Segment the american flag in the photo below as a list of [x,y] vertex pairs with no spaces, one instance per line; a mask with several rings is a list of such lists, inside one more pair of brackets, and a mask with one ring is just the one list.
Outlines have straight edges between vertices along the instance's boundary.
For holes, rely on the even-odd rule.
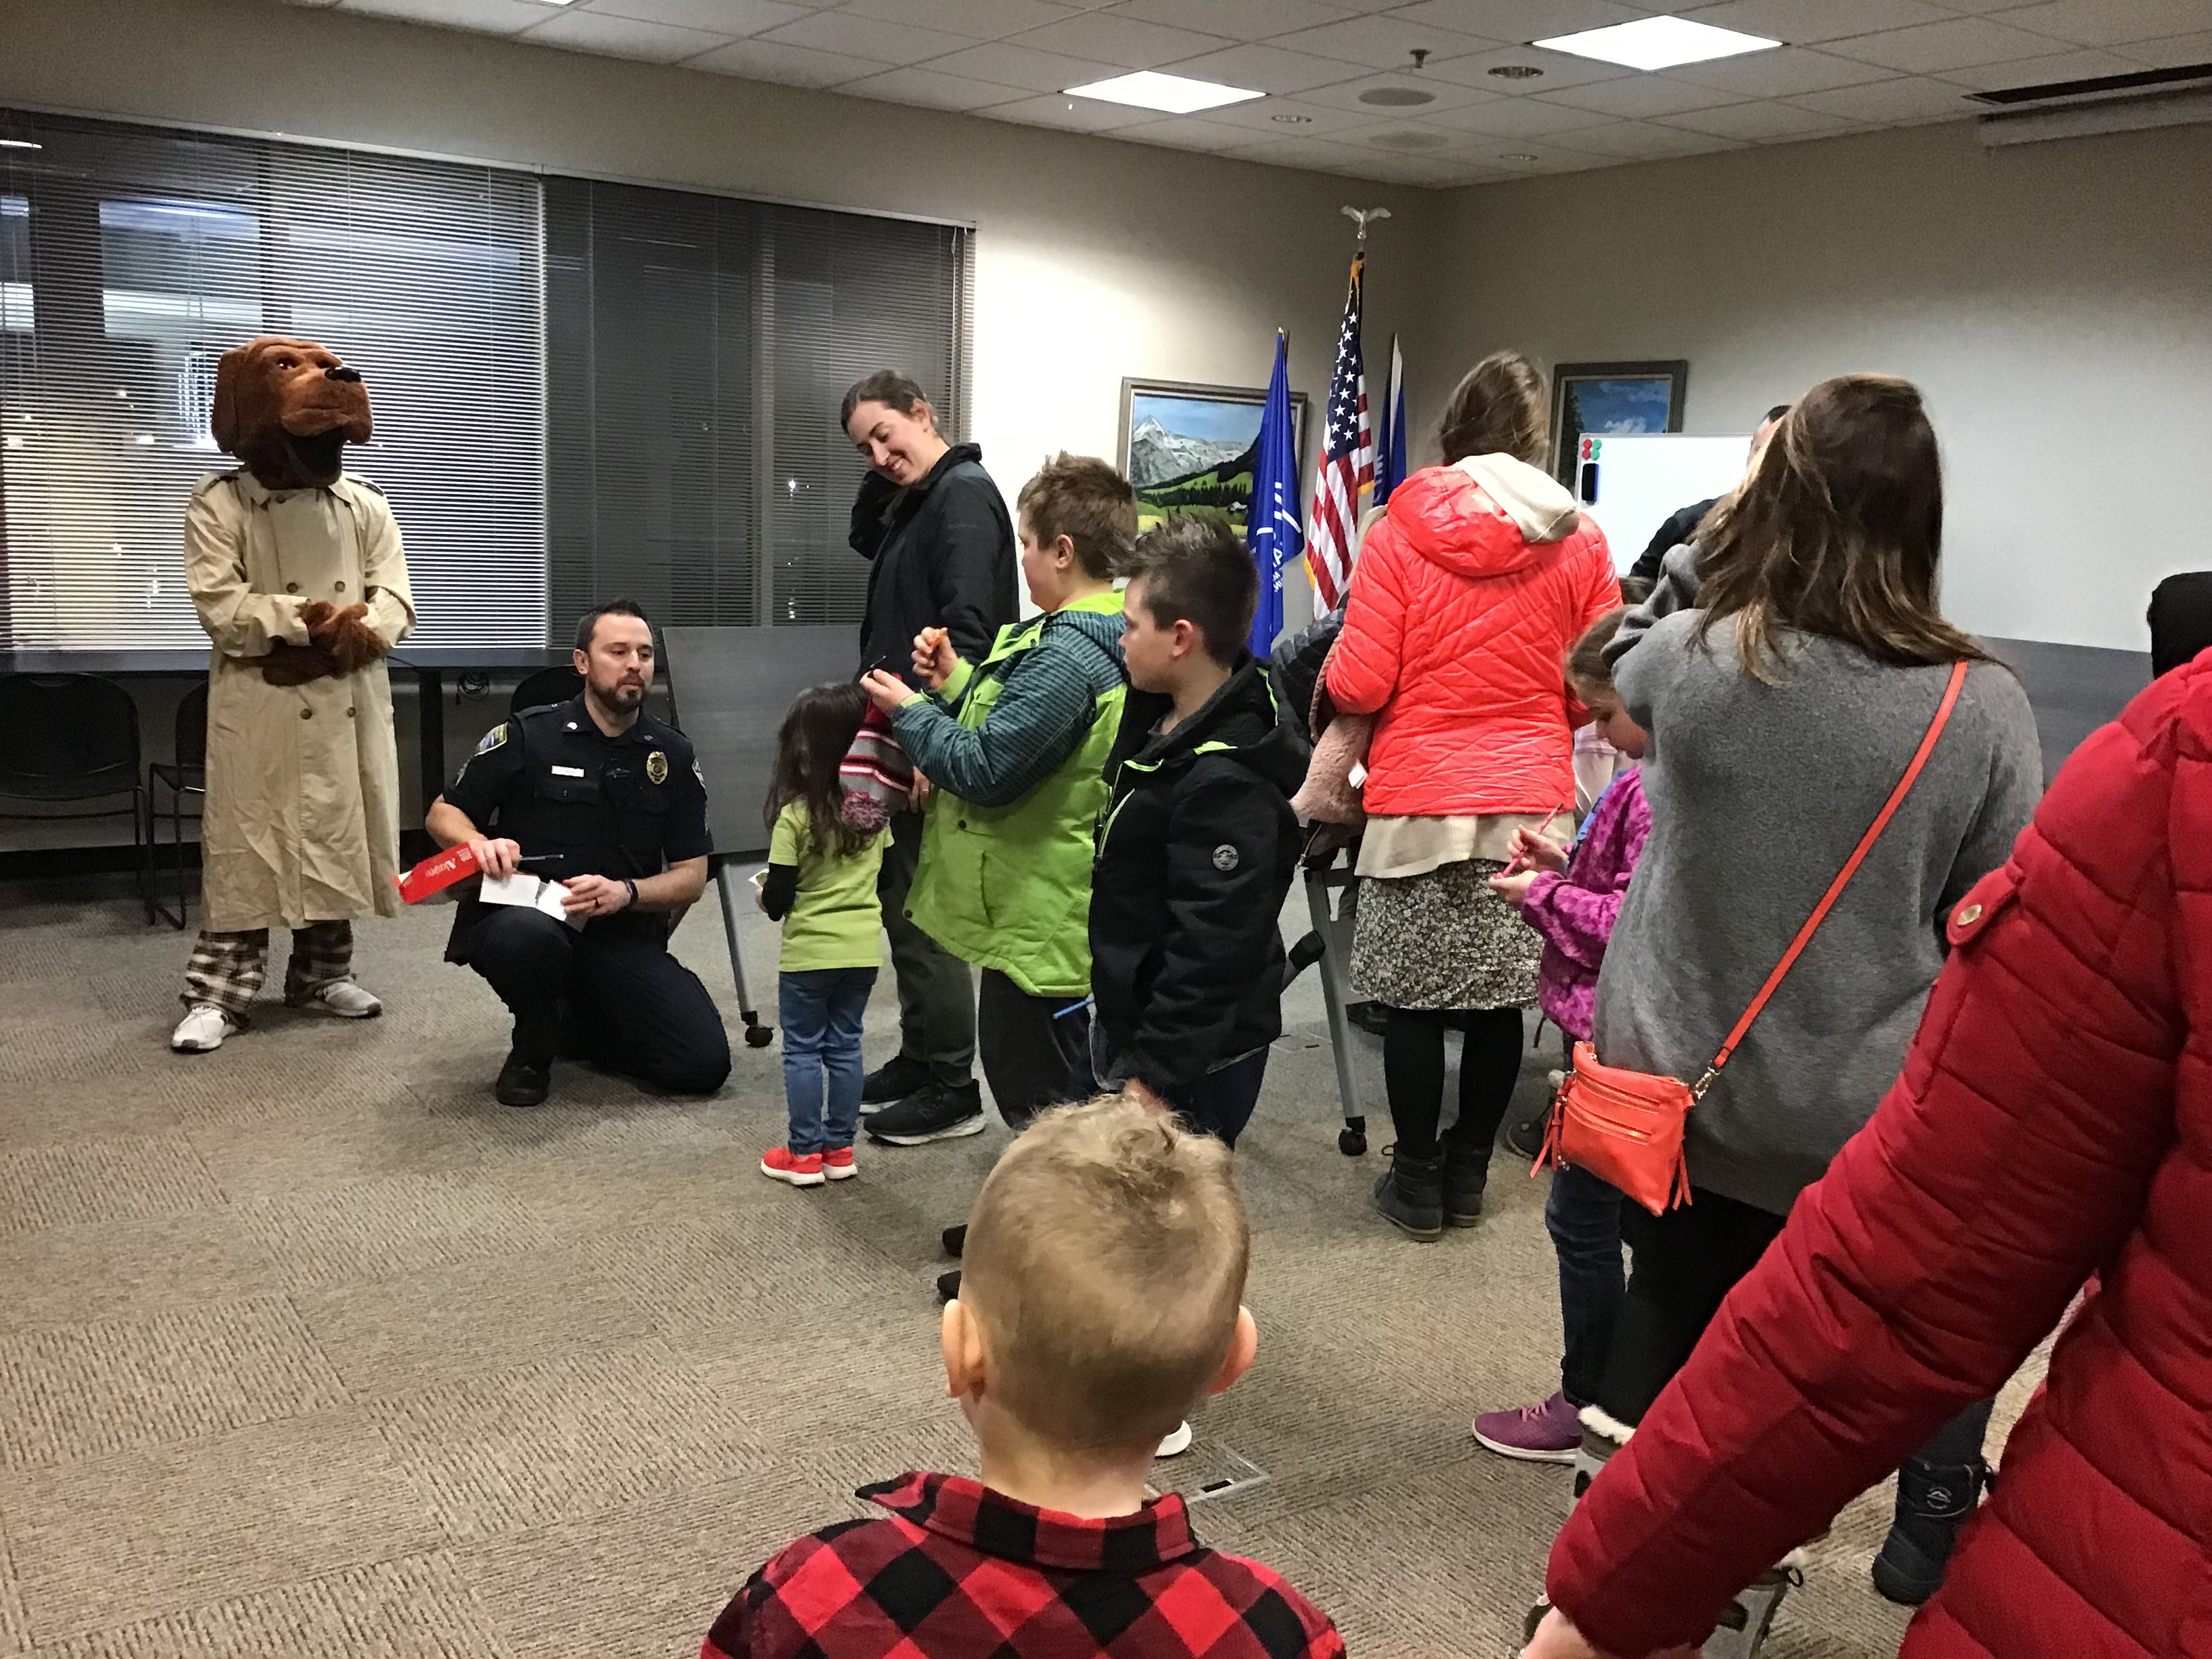
[[1364,376],[1360,335],[1364,253],[1354,257],[1326,412],[1325,434],[1305,538],[1305,556],[1324,609],[1334,609],[1351,580],[1354,537],[1363,490],[1372,488],[1375,455]]

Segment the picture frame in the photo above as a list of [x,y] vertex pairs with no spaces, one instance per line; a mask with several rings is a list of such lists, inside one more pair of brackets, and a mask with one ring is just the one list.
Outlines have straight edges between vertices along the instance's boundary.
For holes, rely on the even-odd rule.
[[1551,427],[1553,473],[1571,489],[1575,479],[1580,439],[1585,433],[1601,436],[1619,433],[1679,433],[1682,428],[1688,366],[1686,360],[1640,361],[1558,364],[1553,372]]
[[[1170,513],[1219,515],[1243,536],[1251,495],[1253,454],[1266,402],[1267,389],[1128,377],[1122,379],[1117,459],[1138,495],[1139,530],[1151,528]],[[1293,392],[1291,398],[1297,452],[1304,464],[1308,403],[1305,394]]]

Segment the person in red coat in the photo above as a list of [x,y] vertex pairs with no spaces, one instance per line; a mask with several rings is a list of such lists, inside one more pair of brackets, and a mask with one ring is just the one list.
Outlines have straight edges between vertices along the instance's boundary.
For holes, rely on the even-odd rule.
[[[1363,546],[1325,684],[1338,711],[1377,716],[1368,754],[1358,900],[1350,974],[1356,992],[1387,1009],[1384,1075],[1396,1138],[1393,1165],[1375,1188],[1376,1208],[1411,1236],[1428,1240],[1480,1218],[1492,1146],[1520,1072],[1523,1008],[1534,1002],[1541,940],[1486,884],[1510,861],[1516,830],[1564,842],[1573,829],[1572,727],[1588,718],[1567,689],[1560,661],[1566,648],[1595,619],[1620,605],[1620,588],[1603,533],[1542,469],[1549,403],[1543,377],[1517,353],[1498,353],[1474,366],[1449,399],[1439,434],[1444,465],[1419,471],[1397,489]],[[1464,1010],[1458,1120],[1440,1138],[1447,1014]]]
[[2069,760],[2006,863],[1978,883],[1948,916],[1951,950],[1899,1080],[1723,1307],[1701,1344],[1595,1482],[1553,1548],[1547,1584],[1554,1609],[1526,1650],[1527,1659],[1637,1658],[1701,1640],[1736,1589],[1817,1529],[1951,1413],[2008,1379],[2088,1285],[2006,1450],[2002,1480],[1961,1535],[1943,1587],[1909,1626],[1900,1659],[2182,1659],[2212,1653],[2212,660],[2162,678]]

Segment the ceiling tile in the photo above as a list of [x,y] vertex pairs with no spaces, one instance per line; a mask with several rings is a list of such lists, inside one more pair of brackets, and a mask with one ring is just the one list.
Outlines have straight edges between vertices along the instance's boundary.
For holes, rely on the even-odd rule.
[[531,0],[354,0],[345,9],[366,14],[404,19],[459,28],[512,34],[547,21],[547,8]]
[[1543,95],[1542,100],[1626,119],[1673,114],[1744,101],[1741,95],[1647,72],[1619,80],[1558,90]]
[[1537,137],[1604,124],[1612,118],[1544,100],[1530,99],[1495,99],[1464,110],[1444,111],[1424,117],[1430,124],[1476,136],[1496,137]]
[[1971,117],[1985,108],[1972,102],[1964,88],[1949,82],[1919,77],[1901,77],[1863,86],[1810,94],[1789,100],[1797,106],[1848,119],[1877,125],[1902,125]]
[[1566,148],[1565,144],[1532,139],[1500,139],[1490,165],[1510,174],[1519,175],[1577,171],[1617,164],[1618,158]]
[[[931,62],[930,67],[939,71],[1042,93],[1054,93],[1110,76],[1116,72],[1111,65],[1027,48],[1010,40],[974,46]],[[1158,112],[1138,112],[1141,116]]]
[[1672,77],[1750,96],[1785,97],[1891,78],[1893,71],[1821,50],[1797,47],[1785,47],[1701,64],[1681,65],[1668,72]]
[[1340,143],[1317,138],[1272,139],[1244,146],[1228,153],[1240,159],[1261,161],[1273,165],[1313,169],[1357,175],[1357,170],[1373,163],[1375,155]]
[[1697,21],[1802,45],[1951,19],[1954,14],[1925,0],[1727,0],[1727,3],[1699,5],[1681,14]]
[[2142,66],[2154,68],[2179,68],[2212,61],[2212,32],[2197,34],[2133,43],[2117,48],[2117,53]]
[[1172,66],[1174,73],[1275,94],[1302,92],[1346,80],[1348,67],[1341,63],[1261,45],[1249,44],[1177,62]]
[[1577,131],[1562,139],[1563,143],[1580,150],[1629,160],[1662,158],[1739,148],[1747,142],[1641,121],[1622,121]]
[[1078,13],[1070,6],[1038,0],[846,0],[842,9],[852,14],[982,40],[994,40],[1056,21]]
[[1640,9],[1610,0],[1419,0],[1393,15],[1489,40],[1516,44],[1633,21],[1644,13]]
[[750,35],[809,15],[807,8],[775,0],[586,0],[572,9],[571,15],[603,15],[679,26],[729,37]]
[[2142,66],[2112,52],[2081,50],[1943,73],[1938,77],[1981,92],[2137,73]]
[[1841,56],[1908,73],[1929,74],[2049,54],[2051,40],[1989,18],[1963,17],[1943,21],[1832,42],[1827,50]]
[[2212,0],[2053,0],[2003,14],[2005,23],[2085,46],[2118,46],[2143,40],[2173,37],[2212,27]]
[[[1189,118],[1251,131],[1256,135],[1281,135],[1287,130],[1294,134],[1335,134],[1373,125],[1384,118],[1387,112],[1361,106],[1340,106],[1316,103],[1310,96],[1294,99],[1269,97],[1198,112]],[[1279,120],[1277,117],[1304,116],[1304,121]]]
[[775,43],[900,65],[913,64],[943,56],[975,44],[971,38],[863,16],[846,10],[818,12],[764,33],[760,38]]
[[787,85],[821,88],[882,73],[886,66],[879,63],[748,38],[714,50],[688,62],[686,67]]
[[[1419,77],[1396,76],[1385,72],[1376,72],[1334,86],[1312,89],[1301,95],[1304,101],[1360,113],[1370,121],[1422,118],[1444,110],[1466,107],[1497,100],[1500,94],[1481,89],[1442,82],[1425,75]],[[1429,94],[1430,102],[1413,106],[1373,105],[1362,101],[1360,94],[1382,87],[1411,88]]]
[[1103,11],[1091,10],[1017,36],[1017,45],[1093,60],[1126,70],[1145,70],[1218,50],[1233,43],[1224,40]]
[[1071,99],[1055,94],[985,108],[975,112],[987,118],[1085,132],[1101,132],[1139,126],[1160,118],[1157,112],[1089,99]]
[[1254,142],[1249,130],[1183,117],[1173,117],[1135,126],[1117,136],[1138,142],[1206,152],[1222,152]]
[[1346,12],[1333,5],[1306,0],[1124,0],[1111,9],[1116,14],[1149,21],[1193,29],[1241,42],[1255,42],[1282,33],[1340,20]]
[[[1526,46],[1513,46],[1447,60],[1424,70],[1424,76],[1510,96],[1524,96],[1562,88],[1623,78],[1635,72],[1622,67]],[[1522,80],[1492,75],[1493,68],[1531,66],[1542,70],[1541,76]]]
[[1381,70],[1408,67],[1413,49],[1425,50],[1432,62],[1496,49],[1501,42],[1462,34],[1396,16],[1364,16],[1273,38],[1269,45]]
[[1759,100],[1662,118],[1658,124],[1750,142],[1764,143],[1844,131],[1856,124],[1841,117],[1819,113],[1777,100]]
[[927,69],[903,68],[845,83],[838,90],[850,94],[895,103],[965,112],[1023,100],[1030,96],[1028,92],[939,73]]
[[518,37],[527,41],[659,63],[671,63],[695,57],[724,44],[727,37],[697,30],[585,12],[562,12]]

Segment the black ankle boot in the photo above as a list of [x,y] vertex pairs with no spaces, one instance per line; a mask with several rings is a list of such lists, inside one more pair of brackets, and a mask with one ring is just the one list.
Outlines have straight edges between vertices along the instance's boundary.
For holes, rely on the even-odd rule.
[[1919,1607],[1942,1587],[1949,1559],[1960,1529],[1973,1513],[1988,1480],[1987,1466],[1978,1459],[1970,1464],[1936,1465],[1911,1457],[1900,1466],[1893,1523],[1872,1566],[1873,1583],[1882,1597],[1899,1605]]
[[1443,1226],[1443,1157],[1441,1152],[1425,1158],[1416,1158],[1393,1149],[1391,1167],[1379,1177],[1373,1190],[1373,1203],[1383,1216],[1415,1239],[1431,1242],[1441,1237]]
[[1465,1152],[1446,1144],[1441,1199],[1443,1224],[1451,1227],[1472,1227],[1481,1218],[1489,1162],[1488,1148],[1478,1154]]

